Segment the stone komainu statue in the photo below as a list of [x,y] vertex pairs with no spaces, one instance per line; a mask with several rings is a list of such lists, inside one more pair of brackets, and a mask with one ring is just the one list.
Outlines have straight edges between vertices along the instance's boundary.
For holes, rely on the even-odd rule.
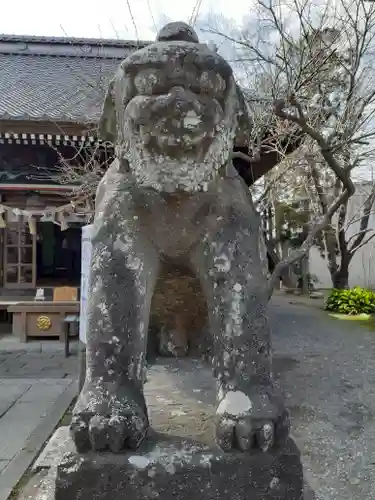
[[207,304],[213,348],[213,364],[217,387],[216,435],[219,445],[225,450],[258,447],[265,449],[286,439],[289,428],[288,414],[272,381],[271,368],[270,335],[267,319],[268,290],[260,246],[260,221],[247,188],[231,164],[230,157],[236,135],[243,133],[248,123],[242,96],[235,82],[230,65],[219,55],[200,43],[193,29],[182,23],[172,23],[162,29],[156,42],[132,54],[120,65],[106,97],[101,123],[101,135],[115,144],[116,158],[98,187],[93,236],[92,272],[88,311],[87,368],[86,381],[75,408],[71,429],[78,451],[109,449],[116,453],[124,448],[136,449],[146,434],[149,425],[143,390],[147,337],[151,303],[156,281],[163,264],[187,267],[199,278]]

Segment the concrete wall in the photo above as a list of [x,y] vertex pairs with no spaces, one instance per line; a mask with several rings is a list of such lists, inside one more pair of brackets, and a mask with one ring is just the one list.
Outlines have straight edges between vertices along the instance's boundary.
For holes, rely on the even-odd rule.
[[[349,285],[354,286],[358,285],[375,289],[375,238],[357,251],[351,262],[349,273]],[[353,219],[353,223],[346,229],[346,238],[348,239],[352,235],[358,233],[360,221],[356,220],[362,212],[363,208],[363,204],[371,188],[371,184],[358,184],[356,187],[356,193],[349,201],[348,207],[347,222]],[[317,276],[320,281],[315,285],[319,288],[331,288],[332,284],[327,265],[327,260],[322,258],[317,248],[311,248],[309,263],[310,273]],[[375,215],[373,212],[370,217],[368,228],[375,230]],[[375,211],[375,204],[372,210]]]

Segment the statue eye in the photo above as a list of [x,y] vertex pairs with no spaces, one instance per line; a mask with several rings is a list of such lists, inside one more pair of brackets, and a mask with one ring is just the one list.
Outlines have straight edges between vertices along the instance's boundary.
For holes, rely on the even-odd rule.
[[218,95],[222,95],[226,88],[226,83],[222,76],[213,71],[203,71],[200,78],[200,83],[201,91],[210,94]]
[[134,84],[139,95],[152,95],[158,93],[160,89],[165,83],[165,79],[163,75],[160,71],[151,69],[141,71],[135,76],[134,80]]

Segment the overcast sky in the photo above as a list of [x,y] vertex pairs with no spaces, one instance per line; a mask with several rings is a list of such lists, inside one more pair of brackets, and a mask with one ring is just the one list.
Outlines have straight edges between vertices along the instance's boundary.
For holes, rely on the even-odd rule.
[[[0,26],[0,33],[13,34],[19,34],[88,37],[110,37],[132,39],[140,38],[148,40],[154,38],[153,17],[156,24],[160,24],[160,20],[164,17],[174,20],[188,21],[190,17],[197,0],[129,0],[137,29],[137,34],[129,12],[126,0],[107,0],[103,1],[75,0],[65,0],[60,3],[52,0],[18,0],[14,2],[7,2],[3,0],[1,5]],[[201,16],[209,12],[219,13],[239,21],[249,13],[250,0],[202,0],[200,11]]]

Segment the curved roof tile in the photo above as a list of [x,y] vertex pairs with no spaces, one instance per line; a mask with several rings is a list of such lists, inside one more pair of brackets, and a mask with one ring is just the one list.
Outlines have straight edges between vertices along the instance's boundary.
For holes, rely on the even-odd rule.
[[97,122],[100,116],[102,104],[109,80],[113,75],[119,63],[133,51],[150,42],[140,42],[112,40],[21,36],[13,35],[0,35],[0,120],[25,120],[88,123]]

